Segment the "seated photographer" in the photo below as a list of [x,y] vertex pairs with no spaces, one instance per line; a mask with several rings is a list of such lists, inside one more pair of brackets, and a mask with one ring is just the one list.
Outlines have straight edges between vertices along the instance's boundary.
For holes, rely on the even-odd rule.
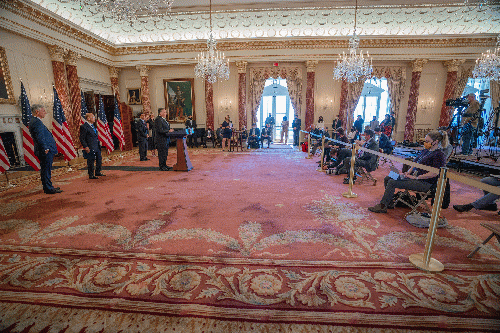
[[256,124],[254,123],[251,128],[249,134],[247,142],[247,148],[251,148],[255,149],[259,148],[260,144],[260,130],[258,129]]
[[[314,137],[317,139],[315,144],[314,144],[312,148],[311,155],[315,155],[316,152],[318,148],[322,146],[322,137]],[[324,130],[318,130],[318,132],[320,136],[324,134],[325,138],[330,138],[330,136],[328,132],[328,127],[325,127]],[[327,153],[327,146],[329,151],[328,141],[325,141],[325,157]]]
[[267,148],[271,147],[270,146],[271,139],[272,135],[272,130],[269,123],[262,129],[261,134],[261,138],[260,140],[262,149],[263,147],[264,142],[266,139],[268,144]]
[[[329,164],[324,164],[323,169],[331,169],[335,168],[339,163],[340,165],[339,156],[339,152],[344,149],[347,151],[349,156],[351,155],[351,150],[349,149],[345,149],[345,145],[340,144],[336,142],[329,142],[330,150],[329,159],[326,160],[326,162],[332,162]],[[343,128],[336,128],[337,138],[336,140],[341,141],[347,143],[349,143],[347,138],[343,129]],[[345,154],[344,158],[348,156],[346,155]],[[338,163],[336,162],[339,161]]]
[[[376,169],[377,165],[377,155],[372,154],[364,151],[360,151],[355,161],[354,169],[361,167],[367,170],[371,171]],[[362,146],[370,150],[378,151],[378,145],[374,138],[374,133],[371,129],[367,129],[363,134],[365,141],[358,141],[357,144]],[[343,163],[343,165],[339,173],[344,173],[348,174],[351,166],[351,157],[345,157]],[[343,183],[348,183],[350,178],[345,178]],[[353,177],[356,179],[356,176]]]
[[[410,168],[407,172],[400,174],[398,178],[394,179],[388,176],[384,178],[385,191],[380,203],[372,207],[369,207],[368,210],[376,213],[387,213],[387,208],[393,208],[393,199],[396,189],[405,189],[425,192],[429,190],[433,185],[437,184],[438,179],[438,175],[418,168]],[[424,140],[424,149],[420,153],[413,161],[413,162],[436,168],[438,169],[445,166],[446,160],[443,151],[440,147],[440,145],[444,147],[448,146],[448,137],[446,131],[436,131],[428,132]]]
[[222,124],[220,124],[220,126],[216,131],[216,143],[222,147],[223,131],[224,130],[222,126]]
[[202,143],[204,148],[207,148],[207,142],[211,141],[214,148],[215,148],[216,144],[216,136],[212,128],[208,127],[204,134]]
[[358,134],[358,133],[354,127],[351,127],[350,131],[348,132],[347,137],[349,141],[349,143],[353,144],[355,140]]
[[391,143],[391,141],[387,135],[381,131],[380,127],[376,127],[374,132],[378,137],[378,141],[379,149],[382,149],[383,153],[388,154],[392,154],[393,147]]
[[[482,197],[471,203],[463,205],[453,205],[454,209],[459,212],[466,212],[471,210],[474,208],[480,210],[495,211],[498,209],[495,201],[500,198],[500,196],[483,190],[484,194]],[[481,179],[481,182],[490,185],[500,187],[500,175],[492,175],[492,176]]]

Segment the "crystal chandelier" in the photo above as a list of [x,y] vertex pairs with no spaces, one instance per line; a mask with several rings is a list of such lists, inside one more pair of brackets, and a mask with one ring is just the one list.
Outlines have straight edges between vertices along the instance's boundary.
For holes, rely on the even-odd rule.
[[347,82],[352,83],[357,81],[362,77],[370,78],[372,74],[373,70],[371,59],[367,51],[366,56],[363,56],[362,50],[358,55],[357,52],[360,40],[356,33],[357,13],[357,0],[356,1],[354,24],[354,32],[349,41],[349,53],[347,56],[344,52],[342,56],[339,55],[339,59],[333,73],[334,79],[338,80],[345,79]]
[[137,21],[152,18],[158,18],[166,14],[170,15],[172,5],[175,0],[74,0],[80,3],[81,8],[86,7],[90,8],[96,12],[102,13],[103,20],[109,19],[113,19],[117,21],[122,21],[129,22],[131,26]]
[[228,80],[230,72],[229,69],[229,59],[225,59],[224,53],[220,53],[216,48],[217,43],[213,35],[212,27],[211,4],[211,0],[210,1],[210,36],[207,42],[207,51],[201,53],[196,57],[197,63],[194,70],[195,70],[195,76],[203,79],[213,84],[219,79]]
[[474,78],[478,78],[488,80],[492,80],[500,82],[500,34],[497,39],[496,47],[494,51],[489,50],[485,53],[483,53],[481,57],[476,60],[476,64],[474,68],[472,73]]
[[482,9],[482,7],[487,5],[490,4],[491,1],[492,5],[494,1],[492,0],[465,0],[464,3],[467,6],[471,6],[469,7],[476,6],[476,5],[480,8],[478,9]]

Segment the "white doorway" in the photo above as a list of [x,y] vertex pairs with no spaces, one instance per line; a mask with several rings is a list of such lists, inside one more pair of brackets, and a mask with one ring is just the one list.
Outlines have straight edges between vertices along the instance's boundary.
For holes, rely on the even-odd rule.
[[265,120],[270,113],[273,116],[276,122],[274,129],[273,137],[275,141],[280,139],[281,125],[284,117],[286,116],[290,124],[288,132],[288,142],[293,144],[293,132],[291,124],[294,118],[294,112],[288,91],[286,80],[281,78],[275,79],[269,78],[271,79],[266,80],[265,86],[257,114],[257,125],[261,130],[264,126]]

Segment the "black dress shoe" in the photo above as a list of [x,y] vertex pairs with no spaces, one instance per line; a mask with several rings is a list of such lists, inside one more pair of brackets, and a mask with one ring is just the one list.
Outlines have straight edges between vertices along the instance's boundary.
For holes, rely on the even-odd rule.
[[387,207],[384,205],[379,203],[379,204],[376,205],[372,207],[368,207],[368,210],[375,213],[387,213]]
[[89,176],[89,179],[98,179],[98,177],[94,176]]
[[472,206],[474,205],[468,204],[464,205],[453,205],[453,207],[456,211],[461,212],[466,212],[471,210],[475,207]]
[[62,191],[62,190],[54,188],[55,189],[49,190],[44,191],[44,193],[48,194],[52,194],[61,193]]
[[107,176],[104,174],[100,173],[96,173],[95,176]]

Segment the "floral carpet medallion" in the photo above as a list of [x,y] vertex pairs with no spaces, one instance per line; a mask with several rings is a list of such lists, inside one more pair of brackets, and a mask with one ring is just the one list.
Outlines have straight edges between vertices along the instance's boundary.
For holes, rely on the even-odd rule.
[[[267,331],[337,332],[334,326],[361,327],[442,329],[479,331],[500,330],[500,268],[492,255],[483,252],[471,261],[464,258],[484,237],[465,225],[457,223],[439,231],[434,244],[436,253],[446,260],[446,270],[435,275],[415,269],[408,261],[408,255],[424,251],[427,231],[402,224],[400,217],[384,220],[359,207],[363,204],[330,193],[341,193],[337,190],[307,192],[305,186],[299,200],[292,196],[283,198],[288,192],[280,190],[259,201],[262,194],[246,179],[245,172],[254,172],[247,162],[235,172],[225,171],[222,183],[240,187],[245,199],[235,200],[226,218],[218,205],[227,189],[217,191],[218,182],[207,184],[215,190],[207,194],[203,190],[191,202],[184,197],[172,199],[178,187],[194,193],[198,183],[186,183],[187,174],[173,174],[166,184],[158,184],[150,174],[112,173],[100,181],[121,191],[120,198],[126,202],[118,205],[115,198],[88,203],[91,188],[80,179],[86,175],[78,171],[68,175],[57,184],[76,184],[74,191],[61,199],[41,196],[36,185],[23,191],[4,192],[0,202],[0,330],[20,332],[30,326],[34,332],[50,328],[55,332],[111,331],[105,318],[111,318],[125,328],[135,324],[133,318],[143,318],[134,332],[149,332],[154,320],[160,320],[154,327],[162,327],[160,322],[169,316],[184,318],[183,325],[200,325],[199,318],[207,318],[211,326],[205,332]],[[199,158],[216,165],[190,177],[215,177],[226,162],[219,159],[266,158],[284,153],[263,151],[233,155],[196,152],[192,157],[194,163]],[[273,180],[282,176],[278,169],[267,168],[260,176]],[[283,155],[281,162],[301,164],[305,161],[296,154]],[[85,318],[70,325],[52,326],[56,317],[73,323],[76,317]],[[119,186],[120,176],[127,180],[137,176],[139,186],[132,188],[131,182]],[[159,191],[168,192],[161,204],[143,198],[157,198]],[[260,323],[260,328],[236,327],[239,322]],[[311,182],[321,184],[325,175],[314,174]],[[492,243],[487,248],[500,255],[499,245]],[[125,159],[116,159],[114,165],[123,164]],[[199,327],[185,332],[204,331]],[[146,202],[143,208],[137,202]]]

